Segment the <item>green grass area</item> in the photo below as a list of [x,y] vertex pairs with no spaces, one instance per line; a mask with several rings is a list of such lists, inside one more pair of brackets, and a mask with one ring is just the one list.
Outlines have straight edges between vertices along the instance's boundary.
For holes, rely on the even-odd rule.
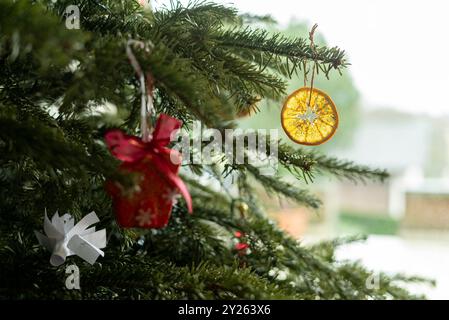
[[338,223],[338,231],[342,233],[357,233],[369,235],[370,234],[374,234],[393,235],[397,234],[399,227],[399,221],[393,218],[382,215],[376,215],[359,213],[351,212],[341,212],[339,216]]

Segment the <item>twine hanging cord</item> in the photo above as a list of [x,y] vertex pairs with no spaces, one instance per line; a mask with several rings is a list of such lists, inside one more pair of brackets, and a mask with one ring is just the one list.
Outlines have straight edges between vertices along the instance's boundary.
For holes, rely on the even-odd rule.
[[132,39],[128,39],[126,47],[126,53],[130,62],[134,69],[139,79],[140,84],[141,96],[141,133],[143,141],[148,142],[151,138],[151,121],[149,124],[148,120],[154,113],[153,98],[154,78],[149,70],[145,75],[131,47],[137,48],[143,50],[149,54],[151,54],[151,50],[153,49],[153,45],[151,42],[145,43],[144,42]]
[[[310,90],[308,103],[310,106],[314,82],[315,70],[318,74],[318,68],[317,59],[318,53],[316,49],[316,45],[314,41],[314,38],[315,32],[318,26],[318,24],[314,24],[309,33],[310,46],[313,56],[313,64],[311,80],[310,86]],[[307,72],[305,68],[304,69],[304,86],[307,86]]]

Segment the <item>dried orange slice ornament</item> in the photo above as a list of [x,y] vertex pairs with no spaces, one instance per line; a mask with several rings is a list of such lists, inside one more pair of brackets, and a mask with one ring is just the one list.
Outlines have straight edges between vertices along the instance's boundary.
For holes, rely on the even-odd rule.
[[285,102],[281,114],[281,122],[284,130],[289,137],[291,139],[297,143],[305,145],[319,145],[329,140],[335,132],[338,126],[338,114],[334,103],[328,95],[320,90],[314,88],[304,87],[297,90],[290,95]]

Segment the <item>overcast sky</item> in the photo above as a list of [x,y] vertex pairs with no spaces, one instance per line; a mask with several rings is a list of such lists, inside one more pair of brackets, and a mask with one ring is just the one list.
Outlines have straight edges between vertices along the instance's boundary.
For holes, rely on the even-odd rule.
[[[449,114],[449,1],[441,0],[418,1],[414,0],[381,0],[371,1],[349,0],[240,0],[228,1],[216,0],[215,2],[233,4],[243,12],[258,14],[270,14],[282,24],[287,24],[290,19],[295,18],[308,21],[310,25],[318,22],[320,32],[323,33],[330,45],[337,45],[346,51],[351,64],[350,71],[355,80],[355,84],[362,94],[364,105],[370,107],[390,107],[412,112],[436,115]],[[152,0],[157,6],[170,0]]]

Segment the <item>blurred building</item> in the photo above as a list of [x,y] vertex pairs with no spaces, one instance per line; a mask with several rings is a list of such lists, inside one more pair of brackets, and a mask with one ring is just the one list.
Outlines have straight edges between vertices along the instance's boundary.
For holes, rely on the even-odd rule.
[[343,150],[332,150],[332,154],[339,158],[351,160],[359,164],[364,164],[374,167],[387,169],[391,176],[385,183],[356,183],[325,178],[313,185],[325,205],[318,211],[312,211],[284,201],[275,202],[267,196],[264,202],[268,205],[268,210],[279,223],[280,227],[288,231],[295,237],[300,237],[306,234],[318,234],[330,236],[342,233],[362,233],[395,234],[412,230],[449,230],[449,119],[439,119],[423,116],[406,114],[388,110],[378,110],[364,113],[357,127],[352,144]]
[[340,211],[363,215],[386,216],[399,220],[402,226],[408,228],[432,228],[449,229],[449,119],[406,114],[388,110],[365,112],[357,129],[352,146],[344,150],[335,151],[335,156],[352,160],[359,163],[387,169],[392,177],[382,184],[374,183],[369,183],[365,185],[356,185],[345,182],[338,183],[338,188],[340,204]]

